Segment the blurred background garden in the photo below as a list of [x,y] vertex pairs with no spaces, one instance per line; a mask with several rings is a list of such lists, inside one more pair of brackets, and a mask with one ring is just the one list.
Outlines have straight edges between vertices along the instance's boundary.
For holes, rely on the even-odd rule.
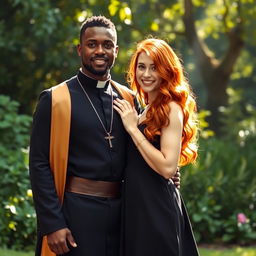
[[[111,0],[82,0],[78,1],[50,0],[1,0],[0,5],[0,177],[0,249],[0,255],[17,255],[9,249],[26,252],[33,251],[35,244],[36,222],[28,176],[28,154],[29,136],[33,111],[40,92],[76,74],[79,67],[79,59],[76,52],[76,46],[79,41],[79,27],[86,18],[92,15],[105,15],[115,23],[118,33],[119,54],[111,76],[120,83],[125,84],[125,71],[136,42],[150,35],[167,40],[182,59],[187,76],[197,96],[201,130],[200,135],[199,157],[196,164],[182,168],[182,181],[181,190],[189,212],[194,230],[202,255],[236,255],[249,256],[256,255],[256,80],[256,0],[129,0],[125,1]],[[228,254],[215,248],[233,248]]]

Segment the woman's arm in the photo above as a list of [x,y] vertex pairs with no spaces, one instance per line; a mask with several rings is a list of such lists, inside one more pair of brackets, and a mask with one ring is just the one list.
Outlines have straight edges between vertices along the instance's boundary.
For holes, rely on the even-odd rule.
[[181,142],[183,123],[183,113],[181,107],[176,103],[172,101],[169,105],[170,109],[169,118],[169,125],[162,129],[161,133],[160,146],[160,151],[152,145],[138,128],[137,125],[137,115],[135,111],[127,101],[123,100],[117,99],[114,106],[115,110],[119,113],[122,119],[125,128],[131,137],[144,159],[151,168],[166,179],[173,177],[177,170],[178,163],[180,155],[181,146]]

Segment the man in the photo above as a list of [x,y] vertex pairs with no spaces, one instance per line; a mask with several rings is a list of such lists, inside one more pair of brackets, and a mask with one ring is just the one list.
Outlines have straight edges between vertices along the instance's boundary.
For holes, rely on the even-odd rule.
[[[117,37],[114,24],[103,16],[93,16],[84,22],[80,31],[80,43],[77,48],[81,61],[81,68],[76,75],[61,85],[45,91],[40,95],[40,99],[35,112],[31,137],[30,156],[30,174],[33,193],[38,222],[38,239],[36,255],[49,256],[52,252],[58,255],[64,254],[71,256],[101,256],[105,255],[114,256],[119,255],[120,229],[120,199],[121,185],[126,157],[126,143],[127,135],[118,114],[113,109],[113,99],[132,96],[125,88],[110,80],[110,72],[118,53]],[[63,96],[55,92],[60,88],[68,88],[68,96]],[[62,175],[65,193],[61,191],[57,183],[60,179],[58,175]],[[61,151],[66,146],[67,156],[62,159],[56,151]],[[70,108],[66,107],[64,103],[59,104],[63,97],[69,101]],[[60,116],[56,110],[61,105],[64,109],[64,115]],[[68,130],[65,136],[60,135],[64,130]],[[55,101],[55,95],[59,96],[59,101]],[[70,119],[64,120],[69,115]]]

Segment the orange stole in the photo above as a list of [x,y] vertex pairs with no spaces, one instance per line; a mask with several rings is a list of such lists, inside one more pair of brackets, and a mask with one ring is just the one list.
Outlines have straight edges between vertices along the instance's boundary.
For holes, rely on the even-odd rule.
[[[51,124],[50,147],[50,166],[53,173],[54,180],[57,194],[61,203],[63,202],[64,192],[66,181],[67,166],[69,146],[70,125],[71,119],[71,103],[69,91],[66,83],[64,82],[52,88],[52,101]],[[50,249],[47,242],[47,236],[44,236],[42,241],[41,256],[57,256]]]
[[[69,146],[70,126],[71,120],[71,103],[69,91],[66,82],[64,82],[51,88],[52,92],[52,100],[51,123],[50,148],[50,166],[53,173],[54,181],[58,197],[62,205],[63,201],[66,180],[67,166]],[[115,82],[111,80],[111,84],[115,87],[121,96],[123,98],[129,102],[134,107],[134,96],[131,90],[126,87]],[[41,256],[57,256],[50,249],[47,242],[47,236],[44,236],[42,240]]]
[[118,92],[122,97],[124,99],[128,101],[131,105],[132,106],[134,106],[134,97],[135,97],[133,93],[133,91],[132,91],[128,88],[127,87],[117,83],[111,80],[111,84],[115,87]]

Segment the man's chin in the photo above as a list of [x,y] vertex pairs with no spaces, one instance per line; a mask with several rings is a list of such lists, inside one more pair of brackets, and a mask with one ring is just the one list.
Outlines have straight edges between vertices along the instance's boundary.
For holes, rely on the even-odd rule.
[[103,76],[107,74],[108,72],[108,70],[106,69],[102,70],[93,70],[93,72],[90,72],[93,74],[99,76]]
[[90,66],[84,66],[86,67],[84,68],[92,74],[98,76],[103,76],[107,74],[109,70],[108,68],[101,68],[103,69],[99,68],[97,69],[90,67],[92,66],[88,67]]

